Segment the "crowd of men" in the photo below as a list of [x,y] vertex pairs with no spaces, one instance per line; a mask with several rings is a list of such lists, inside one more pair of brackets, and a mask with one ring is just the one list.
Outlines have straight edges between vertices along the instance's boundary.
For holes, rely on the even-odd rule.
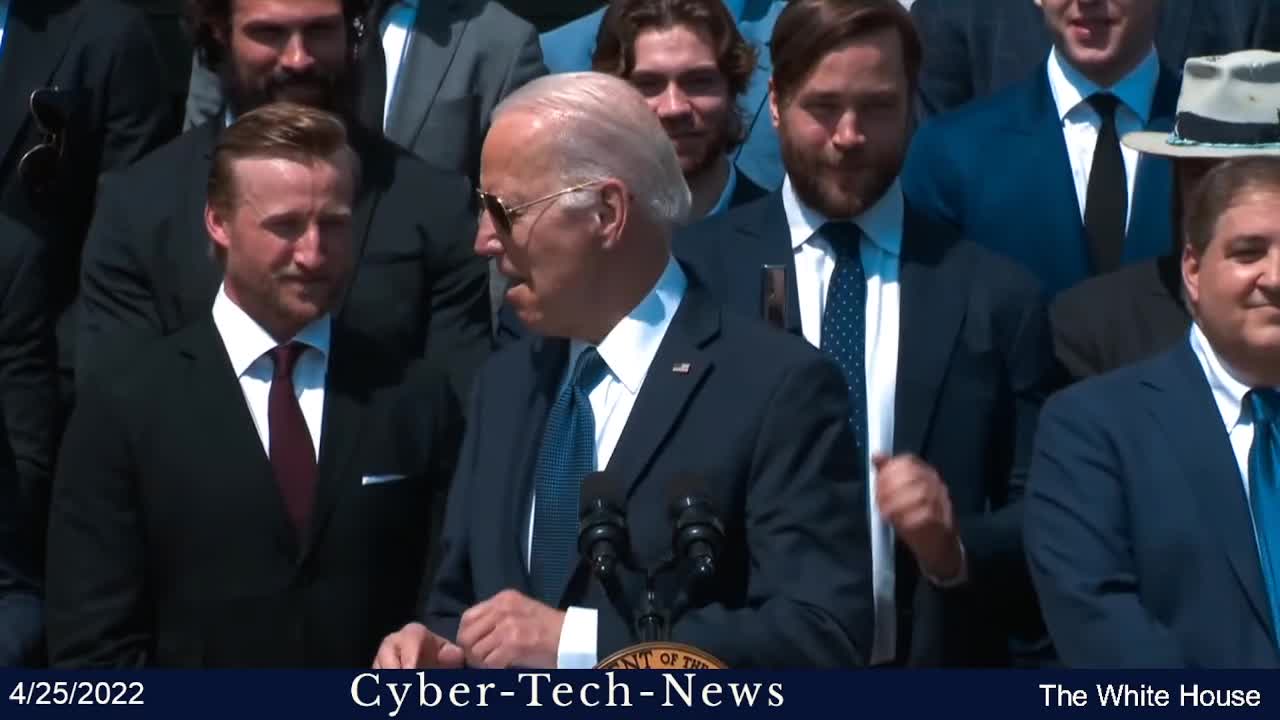
[[154,25],[123,0],[0,0],[0,243],[0,667],[588,667],[655,635],[700,649],[732,668],[965,667],[1280,667],[1280,2],[1256,0],[618,0],[546,33],[495,0],[189,0],[190,91],[175,103]]

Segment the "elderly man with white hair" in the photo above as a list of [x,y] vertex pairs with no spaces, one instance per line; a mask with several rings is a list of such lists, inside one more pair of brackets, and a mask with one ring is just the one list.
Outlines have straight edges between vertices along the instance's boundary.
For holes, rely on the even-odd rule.
[[[495,259],[511,283],[505,299],[532,335],[495,353],[481,371],[470,402],[469,423],[447,509],[440,564],[420,619],[383,640],[376,667],[590,668],[639,641],[658,638],[694,647],[733,668],[849,667],[866,663],[873,624],[867,515],[842,375],[818,350],[759,321],[723,312],[703,287],[670,253],[671,230],[689,214],[689,196],[673,146],[640,95],[623,80],[596,73],[552,75],[524,86],[498,108],[481,157],[481,217],[475,250]],[[616,564],[585,562],[579,551],[579,506],[597,510],[585,527],[611,531]],[[706,574],[689,573],[698,554]]]

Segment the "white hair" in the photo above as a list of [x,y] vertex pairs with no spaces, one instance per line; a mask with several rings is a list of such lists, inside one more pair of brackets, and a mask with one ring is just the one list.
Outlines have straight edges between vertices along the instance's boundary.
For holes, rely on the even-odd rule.
[[561,180],[567,185],[615,177],[626,186],[648,218],[659,223],[682,224],[689,218],[691,194],[683,175],[674,147],[659,121],[638,92],[625,80],[598,72],[578,72],[547,75],[529,82],[504,99],[493,111],[493,125],[506,114],[529,114],[551,122],[553,135],[546,148],[558,157]]

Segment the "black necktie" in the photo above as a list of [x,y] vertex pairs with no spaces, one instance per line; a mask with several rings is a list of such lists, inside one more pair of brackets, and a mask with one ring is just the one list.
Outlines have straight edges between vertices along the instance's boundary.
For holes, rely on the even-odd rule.
[[381,32],[381,21],[393,3],[389,2],[378,2],[366,18],[364,34],[360,47],[359,66],[360,70],[359,117],[361,124],[368,129],[379,134],[383,133],[387,87],[387,67]]
[[1124,247],[1128,201],[1126,170],[1116,127],[1115,117],[1119,100],[1109,93],[1099,93],[1088,98],[1088,102],[1099,115],[1101,120],[1088,183],[1085,212],[1085,225],[1093,267],[1095,274],[1104,273],[1119,267]]

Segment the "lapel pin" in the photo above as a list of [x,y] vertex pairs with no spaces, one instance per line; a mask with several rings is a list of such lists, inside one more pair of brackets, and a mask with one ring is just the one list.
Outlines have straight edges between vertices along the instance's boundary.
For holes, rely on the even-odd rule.
[[691,369],[691,364],[687,362],[674,363],[672,367],[672,372],[678,374],[688,374]]

